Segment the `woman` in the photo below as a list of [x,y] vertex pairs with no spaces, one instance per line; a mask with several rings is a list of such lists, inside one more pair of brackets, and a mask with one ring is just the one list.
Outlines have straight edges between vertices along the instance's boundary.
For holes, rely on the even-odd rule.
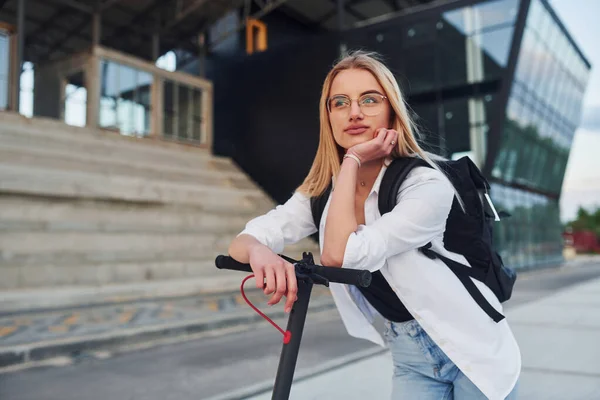
[[[417,249],[431,241],[433,251],[467,265],[465,257],[443,249],[443,233],[455,192],[450,182],[417,143],[414,128],[394,75],[373,55],[356,51],[339,61],[325,78],[320,104],[320,142],[314,162],[306,179],[286,203],[251,221],[230,245],[229,254],[238,261],[250,264],[256,277],[256,283],[270,298],[267,304],[274,305],[286,296],[285,311],[289,312],[296,298],[297,288],[293,266],[279,257],[286,244],[294,243],[317,231],[311,213],[310,198],[322,194],[331,182],[334,188],[323,213],[319,229],[322,265],[368,270],[374,274],[371,287],[365,290],[343,284],[330,284],[331,292],[349,334],[386,345],[372,324],[375,311],[385,318],[385,340],[391,350],[394,366],[392,399],[514,399],[521,365],[519,348],[506,320],[496,323],[483,312],[443,262],[427,258]],[[397,206],[382,217],[377,207],[379,186],[390,160],[396,157],[420,157],[434,168],[414,167],[399,189]],[[501,312],[502,306],[490,290],[480,282],[474,281],[491,305]]]

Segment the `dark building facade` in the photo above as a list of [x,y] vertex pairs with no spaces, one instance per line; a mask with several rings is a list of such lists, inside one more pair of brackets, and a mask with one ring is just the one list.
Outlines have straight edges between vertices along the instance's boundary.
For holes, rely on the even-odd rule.
[[318,143],[318,105],[323,79],[343,49],[361,49],[378,52],[396,76],[421,131],[421,141],[428,150],[449,158],[471,157],[492,183],[491,195],[497,207],[513,215],[496,224],[496,244],[507,264],[520,269],[562,260],[562,242],[559,209],[560,192],[573,136],[578,124],[590,66],[546,0],[508,0],[472,1],[447,3],[380,22],[335,33],[317,33],[289,24],[270,23],[285,32],[285,43],[250,56],[230,48],[209,58],[206,71],[215,86],[215,153],[230,156],[278,202],[284,202],[302,181],[312,162]]

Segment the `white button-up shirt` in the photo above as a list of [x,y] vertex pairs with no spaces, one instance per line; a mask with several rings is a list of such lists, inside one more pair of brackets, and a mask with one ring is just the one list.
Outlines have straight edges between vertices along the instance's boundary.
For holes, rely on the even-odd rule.
[[[342,268],[363,269],[373,272],[379,270],[407,309],[427,333],[465,375],[490,399],[503,399],[511,392],[519,377],[521,366],[520,350],[506,319],[496,324],[477,304],[451,270],[439,259],[431,260],[417,249],[430,242],[434,251],[463,264],[470,265],[463,256],[446,250],[443,245],[443,237],[447,218],[453,201],[454,191],[447,178],[439,171],[425,167],[415,167],[399,188],[397,206],[382,217],[378,208],[379,187],[387,166],[384,164],[364,204],[365,222],[348,238]],[[281,253],[285,245],[294,243],[316,232],[308,196],[295,192],[286,203],[250,221],[242,233],[251,235],[276,253]],[[343,322],[349,334],[385,346],[380,334],[374,327],[370,316],[375,310],[362,298],[362,294],[347,285],[331,283],[330,290]],[[502,306],[489,288],[477,280],[472,280],[493,307],[502,313]],[[319,232],[320,243],[323,248],[325,224],[331,196],[322,215]]]

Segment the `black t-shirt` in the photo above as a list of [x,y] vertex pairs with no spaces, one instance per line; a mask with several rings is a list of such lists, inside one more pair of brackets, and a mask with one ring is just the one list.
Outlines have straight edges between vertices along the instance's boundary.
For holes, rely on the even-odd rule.
[[358,288],[371,305],[386,319],[393,322],[404,322],[414,319],[407,309],[394,292],[383,276],[380,271],[372,272],[372,280],[370,286],[366,288],[360,287]]

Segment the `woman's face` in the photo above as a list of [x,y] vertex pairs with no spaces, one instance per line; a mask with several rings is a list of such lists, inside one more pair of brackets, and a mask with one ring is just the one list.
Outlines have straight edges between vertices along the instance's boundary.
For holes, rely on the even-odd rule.
[[372,139],[380,128],[389,128],[391,108],[383,89],[372,74],[366,70],[356,69],[350,69],[339,72],[332,82],[328,103],[329,118],[335,139],[338,145],[346,149]]

